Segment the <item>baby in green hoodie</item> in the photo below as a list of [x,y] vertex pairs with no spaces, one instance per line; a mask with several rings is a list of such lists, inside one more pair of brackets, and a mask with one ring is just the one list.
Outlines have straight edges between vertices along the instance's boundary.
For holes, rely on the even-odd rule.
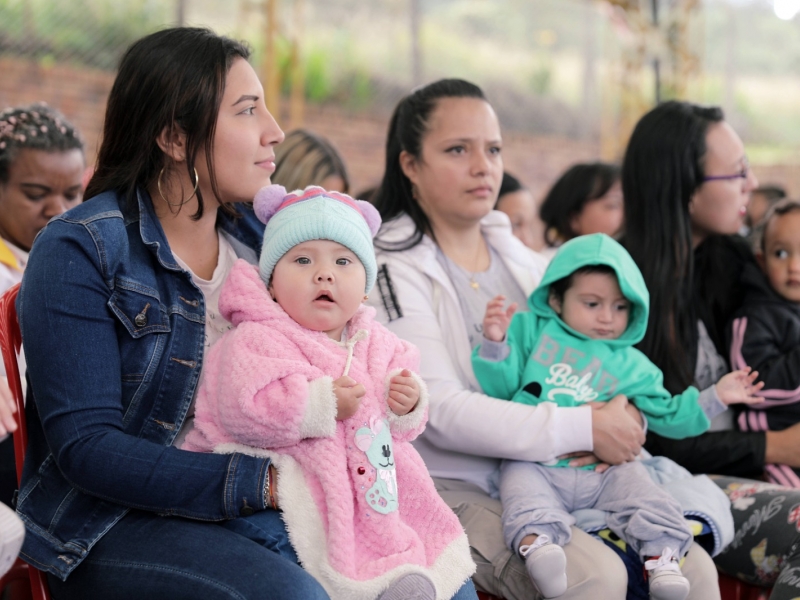
[[[603,233],[574,238],[560,248],[528,302],[531,312],[515,314],[515,304],[505,308],[502,295],[488,303],[483,326],[484,342],[474,350],[472,360],[475,374],[486,395],[529,404],[553,402],[561,406],[579,406],[589,402],[604,402],[622,393],[646,416],[648,427],[661,435],[678,439],[697,435],[707,430],[711,419],[731,404],[761,402],[755,394],[763,384],[752,384],[758,374],[745,369],[729,373],[714,386],[700,393],[694,386],[674,397],[663,386],[661,371],[633,346],[645,335],[650,297],[639,269],[624,248]],[[561,459],[546,464],[507,461],[502,464],[500,486],[506,542],[523,557],[534,584],[545,598],[554,598],[566,592],[566,560],[562,547],[571,540],[572,511],[594,507],[609,512],[608,526],[641,556],[649,573],[651,599],[684,600],[689,593],[689,582],[681,574],[678,562],[693,541],[679,504],[653,481],[638,460],[602,470],[591,467],[580,469],[567,468],[569,460]]]

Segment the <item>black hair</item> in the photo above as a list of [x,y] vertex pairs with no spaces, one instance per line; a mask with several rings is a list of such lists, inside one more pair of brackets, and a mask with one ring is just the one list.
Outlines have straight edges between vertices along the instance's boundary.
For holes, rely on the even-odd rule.
[[59,112],[44,103],[36,103],[28,106],[8,108],[0,111],[0,183],[6,184],[9,180],[10,169],[21,150],[30,149],[48,152],[64,152],[75,149],[84,152],[84,142],[76,128]]
[[[135,202],[137,187],[148,187],[155,183],[162,168],[169,167],[170,162],[157,143],[157,138],[165,129],[170,133],[180,131],[186,134],[186,169],[191,181],[195,182],[195,160],[200,149],[204,149],[213,192],[220,199],[213,163],[213,142],[217,118],[228,72],[236,58],[249,59],[249,50],[243,43],[218,35],[207,29],[182,27],[159,31],[137,41],[126,51],[110,93],[105,117],[102,143],[98,153],[97,168],[86,190],[87,199],[108,190],[118,191],[125,206]],[[193,217],[199,219],[203,213],[203,197],[197,190],[198,208]],[[224,205],[222,209],[232,213],[232,209]]]
[[577,236],[570,224],[571,219],[580,213],[587,203],[603,197],[620,178],[620,170],[618,166],[600,162],[595,163],[577,164],[569,168],[550,189],[540,207],[539,214],[545,226],[545,242],[550,246],[555,246],[560,241],[566,241]]
[[787,196],[786,190],[782,186],[776,185],[764,185],[752,190],[750,194],[759,194],[765,197],[765,199],[771,203],[779,201]]
[[650,309],[646,335],[637,346],[663,371],[665,386],[671,393],[679,393],[693,383],[697,354],[698,332],[694,274],[694,257],[689,204],[694,193],[703,183],[707,132],[710,126],[723,120],[725,116],[719,107],[704,107],[686,102],[670,101],[661,104],[642,117],[634,129],[627,147],[622,168],[622,185],[625,202],[626,231],[623,243],[641,271],[650,294]]
[[558,280],[550,284],[549,289],[549,297],[554,298],[563,303],[564,295],[573,286],[575,277],[580,275],[597,274],[602,274],[611,275],[617,280],[617,273],[611,266],[604,264],[588,265],[580,268],[574,271],[569,275]]
[[498,197],[494,207],[496,210],[503,196],[510,193],[515,193],[526,189],[518,179],[509,173],[504,171],[502,180],[498,194]]
[[776,218],[792,212],[800,211],[800,201],[791,199],[784,198],[771,206],[766,213],[764,217],[756,228],[755,233],[755,238],[754,247],[764,253],[766,249],[766,237],[765,233],[770,222]]
[[416,229],[409,239],[396,243],[381,243],[377,236],[374,244],[381,250],[400,251],[409,249],[420,243],[424,234],[433,235],[428,218],[414,197],[410,180],[403,173],[400,163],[400,156],[403,150],[417,159],[421,158],[422,141],[428,130],[429,118],[442,98],[474,98],[486,101],[483,91],[477,86],[461,79],[443,79],[415,90],[399,102],[390,121],[386,144],[385,171],[379,187],[374,196],[374,204],[379,211],[384,223],[403,214],[408,214],[414,223]]

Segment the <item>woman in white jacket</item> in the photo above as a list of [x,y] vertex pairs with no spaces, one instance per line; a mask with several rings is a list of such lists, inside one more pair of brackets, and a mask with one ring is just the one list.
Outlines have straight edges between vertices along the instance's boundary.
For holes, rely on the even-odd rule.
[[[577,460],[584,463],[600,460],[614,465],[632,459],[639,453],[644,437],[639,414],[621,395],[600,408],[557,408],[548,402],[535,407],[497,400],[483,394],[474,376],[470,361],[471,348],[480,343],[482,318],[487,301],[500,292],[522,307],[546,268],[544,259],[513,237],[507,216],[493,210],[502,177],[501,136],[497,117],[478,86],[459,80],[440,80],[413,92],[399,103],[392,118],[387,139],[386,169],[376,202],[385,224],[376,240],[379,267],[378,284],[369,302],[378,309],[378,316],[393,332],[419,346],[422,357],[421,373],[429,387],[431,402],[428,428],[415,444],[436,482],[441,495],[456,512],[466,530],[478,569],[474,578],[478,588],[509,600],[539,597],[528,578],[523,562],[504,545],[494,475],[501,458],[543,462],[568,453],[583,453]],[[566,550],[569,589],[562,598],[626,598],[626,569],[611,549],[577,529]],[[692,583],[692,598],[718,598],[715,567],[706,552],[694,545],[683,570]]]

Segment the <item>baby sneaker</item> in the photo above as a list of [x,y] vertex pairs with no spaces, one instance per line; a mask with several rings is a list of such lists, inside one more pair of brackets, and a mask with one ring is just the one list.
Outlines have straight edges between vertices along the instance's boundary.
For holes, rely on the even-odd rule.
[[378,600],[436,600],[436,593],[434,583],[427,577],[419,573],[411,573],[400,577],[391,583],[387,589],[379,596]]
[[520,554],[524,558],[527,571],[536,588],[544,598],[555,598],[561,596],[567,590],[566,559],[565,553],[561,547],[552,543],[548,535],[539,535],[533,544],[520,546]]
[[645,562],[644,566],[648,574],[650,594],[651,600],[685,600],[690,590],[689,581],[682,575],[675,551],[670,548],[665,548],[661,556]]

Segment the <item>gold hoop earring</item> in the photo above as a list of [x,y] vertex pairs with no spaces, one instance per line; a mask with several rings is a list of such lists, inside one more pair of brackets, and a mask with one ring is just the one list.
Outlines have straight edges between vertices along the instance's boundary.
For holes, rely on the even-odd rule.
[[193,193],[187,198],[178,203],[171,203],[164,195],[162,189],[161,180],[165,167],[162,167],[157,178],[157,187],[162,200],[172,208],[180,208],[192,199],[197,193],[199,182],[199,177],[195,167],[194,171],[195,177]]

